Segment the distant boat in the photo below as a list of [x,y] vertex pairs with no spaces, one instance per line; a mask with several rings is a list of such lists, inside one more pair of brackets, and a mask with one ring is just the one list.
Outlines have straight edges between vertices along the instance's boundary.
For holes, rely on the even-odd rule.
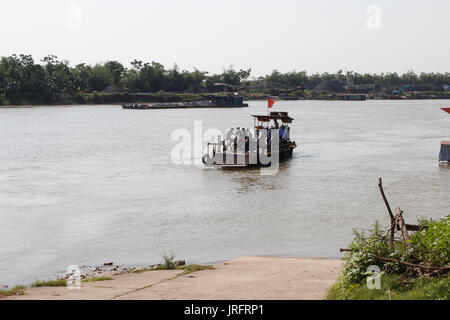
[[398,94],[388,94],[387,98],[389,99],[387,100],[403,100],[408,98],[405,95],[401,94],[402,95]]
[[450,108],[449,107],[440,108],[442,109],[442,110],[450,114]]
[[135,109],[139,110],[150,109],[150,106],[148,105],[143,105],[133,104],[125,105],[126,104],[122,105],[122,108],[125,109]]
[[229,95],[225,96],[208,96],[206,100],[202,100],[190,102],[178,102],[160,103],[137,105],[139,104],[122,105],[123,109],[170,109],[193,108],[231,108],[248,107],[248,103],[243,103],[243,97],[239,96],[232,96]]
[[367,99],[367,95],[365,94],[354,94],[348,93],[350,94],[343,93],[345,94],[341,94],[337,93],[339,94],[330,94],[329,99],[336,100],[355,101],[364,101]]

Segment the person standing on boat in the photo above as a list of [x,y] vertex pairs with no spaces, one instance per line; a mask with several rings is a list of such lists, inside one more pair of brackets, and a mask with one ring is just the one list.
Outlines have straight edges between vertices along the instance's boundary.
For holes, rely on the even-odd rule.
[[224,151],[231,148],[231,144],[232,144],[234,128],[232,128],[228,130],[226,134],[226,148],[225,146]]
[[277,129],[279,128],[279,124],[277,120],[275,118],[274,123],[274,128]]
[[235,140],[234,145],[234,150],[235,152],[239,150],[240,152],[242,149],[243,139],[242,134],[242,130],[238,127],[236,130]]
[[256,151],[257,143],[258,142],[253,140],[253,139],[257,139],[253,137],[257,137],[257,133],[253,130],[251,130],[247,128],[246,131],[246,140],[247,150],[245,151],[250,151],[249,146],[250,148],[250,142],[252,142],[252,151]]
[[284,135],[285,139],[288,140],[290,139],[290,127],[287,127]]
[[226,139],[230,140],[232,139],[232,135],[234,130],[234,128],[232,128],[228,130],[226,134]]
[[284,138],[286,131],[286,129],[284,125],[282,125],[279,129],[279,136],[281,139],[285,139],[285,136]]
[[252,134],[248,128],[246,130],[246,136],[250,138],[252,137]]

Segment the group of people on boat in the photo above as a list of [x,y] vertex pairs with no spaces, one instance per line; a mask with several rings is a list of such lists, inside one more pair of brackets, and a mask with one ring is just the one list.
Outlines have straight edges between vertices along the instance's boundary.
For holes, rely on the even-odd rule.
[[[223,141],[223,151],[228,150],[233,152],[242,151],[249,152],[250,140],[259,137],[263,129],[255,129],[255,131],[244,128],[236,127],[238,128],[232,128],[227,131],[225,139]],[[267,144],[270,149],[272,131],[267,129],[278,129],[279,133],[279,137],[280,141],[290,139],[290,128],[282,123],[281,127],[276,120],[275,123],[269,128],[264,128],[267,130],[264,134],[267,138]]]
[[[280,126],[277,120],[274,120],[274,124],[269,128],[272,129],[279,129],[279,135],[280,139],[285,140],[289,140],[290,138],[290,128],[283,123]],[[271,131],[269,129],[268,133],[269,137],[271,135]]]
[[[231,150],[235,153],[238,149],[244,149],[246,153],[249,149],[249,142],[253,137],[253,133],[249,129],[237,127],[238,128],[232,128],[227,131],[226,137],[223,141],[223,150]],[[242,148],[242,142],[244,142]],[[244,150],[239,150],[242,151]]]

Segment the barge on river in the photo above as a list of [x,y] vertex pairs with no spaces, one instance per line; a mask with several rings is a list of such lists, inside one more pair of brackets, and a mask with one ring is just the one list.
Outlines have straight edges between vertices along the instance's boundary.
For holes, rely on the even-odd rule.
[[252,167],[271,166],[273,157],[278,157],[278,163],[292,157],[293,151],[297,146],[295,142],[290,139],[290,125],[294,119],[288,116],[288,112],[270,112],[270,114],[264,115],[251,115],[254,119],[254,130],[236,127],[238,128],[228,130],[225,139],[219,136],[217,142],[207,144],[207,152],[202,158],[202,162],[207,166],[228,168],[233,167]]
[[248,107],[248,104],[243,102],[243,97],[239,96],[210,96],[204,100],[189,102],[172,102],[164,103],[142,104],[122,104],[123,109],[134,109],[138,110],[153,109],[171,109],[194,108],[231,108]]
[[367,95],[365,94],[349,94],[343,93],[345,94],[339,93],[335,93],[337,94],[332,93],[334,94],[330,94],[328,98],[331,100],[335,100],[354,101],[364,101],[367,99]]

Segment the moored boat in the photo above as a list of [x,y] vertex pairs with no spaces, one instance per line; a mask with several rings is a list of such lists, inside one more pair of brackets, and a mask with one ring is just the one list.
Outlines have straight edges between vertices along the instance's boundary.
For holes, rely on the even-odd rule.
[[121,105],[125,109],[171,109],[194,108],[231,108],[248,107],[248,104],[243,102],[243,97],[239,96],[232,96],[229,95],[225,96],[210,96],[203,100],[188,102],[174,102],[146,104],[140,105],[135,104],[129,105]]
[[122,107],[124,109],[134,109],[139,110],[150,109],[150,106],[148,105],[142,104],[144,105],[132,104],[127,104],[129,105],[123,104]]

